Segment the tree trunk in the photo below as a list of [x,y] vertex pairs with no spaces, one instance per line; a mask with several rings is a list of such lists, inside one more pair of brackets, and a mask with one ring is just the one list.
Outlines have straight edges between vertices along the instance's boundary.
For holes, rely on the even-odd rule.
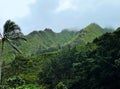
[[3,62],[2,57],[2,53],[1,51],[0,58],[0,89],[2,86],[2,64]]
[[2,60],[0,58],[0,87],[2,83]]

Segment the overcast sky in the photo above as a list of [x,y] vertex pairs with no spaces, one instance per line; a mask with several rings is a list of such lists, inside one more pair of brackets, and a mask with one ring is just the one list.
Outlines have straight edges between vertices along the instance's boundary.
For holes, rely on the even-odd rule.
[[50,28],[54,30],[52,31],[58,32],[65,28],[82,28],[89,24],[94,22],[102,26],[103,27],[111,27],[116,28],[120,26],[120,0],[0,0],[0,29],[2,30],[4,22],[8,19],[10,19],[14,21],[21,27],[24,34],[27,34],[34,30],[44,30],[44,28]]

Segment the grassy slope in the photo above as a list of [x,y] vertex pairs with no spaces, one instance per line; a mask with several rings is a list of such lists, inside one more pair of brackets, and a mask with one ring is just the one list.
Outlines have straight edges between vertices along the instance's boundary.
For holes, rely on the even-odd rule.
[[98,25],[94,23],[93,23],[89,25],[78,32],[77,33],[76,37],[74,38],[76,39],[72,39],[74,40],[70,43],[73,44],[79,44],[77,45],[81,44],[85,44],[89,42],[91,42],[96,38],[107,32],[111,32],[111,30],[106,29],[108,30],[102,28]]

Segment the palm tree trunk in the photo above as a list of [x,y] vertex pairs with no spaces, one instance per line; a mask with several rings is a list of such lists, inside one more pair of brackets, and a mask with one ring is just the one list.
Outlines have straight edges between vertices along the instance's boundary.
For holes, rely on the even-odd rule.
[[0,55],[0,87],[2,83],[2,57],[3,45],[4,45],[3,41],[2,37],[3,38],[0,32],[0,36],[2,43],[2,49]]
[[2,66],[2,62],[0,60],[0,81],[1,79],[1,72]]
[[4,44],[4,40],[2,38],[2,49],[0,55],[0,85],[2,85],[2,63],[3,59],[2,61],[2,56]]
[[0,57],[0,86],[2,86],[2,59]]
[[[0,57],[0,89],[2,86],[2,67],[3,63],[2,56],[3,50],[1,50]],[[3,48],[3,45],[2,46]]]

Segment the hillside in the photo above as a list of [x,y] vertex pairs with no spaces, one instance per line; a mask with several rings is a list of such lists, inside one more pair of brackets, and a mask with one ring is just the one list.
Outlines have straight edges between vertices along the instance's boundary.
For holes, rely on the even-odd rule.
[[[76,45],[83,45],[89,42],[91,42],[97,37],[98,37],[107,32],[109,32],[109,30],[106,30],[102,28],[98,25],[94,23],[91,24],[79,31],[69,31],[69,29],[65,29],[59,33],[56,33],[52,31],[52,29],[47,28],[43,31],[35,31],[31,33],[27,36],[26,36],[28,40],[26,48],[27,46],[29,50],[27,50],[27,53],[32,54],[30,53],[34,54],[38,51],[41,50],[45,51],[46,50],[51,49],[52,52],[52,48],[55,49],[53,48],[59,49],[57,48],[63,47],[67,45],[73,46]],[[20,47],[23,48],[23,52],[25,48],[24,47],[26,44],[27,43],[23,44],[24,45]]]
[[[34,31],[29,34],[26,36],[27,42],[24,41],[14,42],[19,48],[23,53],[23,54],[28,56],[32,55],[39,54],[42,52],[50,51],[54,51],[65,46],[69,46],[68,45],[72,47],[76,45],[83,45],[87,43],[88,42],[92,42],[95,38],[100,36],[106,32],[110,31],[108,29],[106,30],[102,28],[98,25],[94,23],[91,24],[81,30],[77,31],[69,31],[69,29],[65,29],[59,33],[56,33],[52,31],[52,29],[47,28],[43,31]],[[14,54],[15,54],[17,53],[12,50],[14,49],[10,49],[10,48],[6,43],[5,50],[3,55],[3,59],[9,61],[10,61],[14,58]],[[9,56],[6,56],[7,55]]]
[[75,38],[75,40],[74,38],[70,44],[77,44],[77,45],[81,44],[85,44],[89,42],[91,42],[97,37],[98,37],[107,32],[111,32],[114,30],[109,29],[111,30],[107,29],[104,29],[97,24],[96,23],[92,23],[90,24],[81,30],[77,32],[77,34]]
[[[58,33],[53,32],[52,29],[49,29],[47,28],[43,31],[34,31],[30,33],[30,34],[26,36],[27,40],[28,40],[27,43],[23,43],[21,46],[21,50],[22,48],[23,52],[27,52],[27,55],[35,54],[38,50],[44,51],[50,48],[58,48],[60,46],[64,46],[65,44],[66,43],[70,41],[71,39],[75,37],[75,33],[77,32],[73,31],[63,30],[62,32]],[[30,50],[27,50],[28,49]]]

